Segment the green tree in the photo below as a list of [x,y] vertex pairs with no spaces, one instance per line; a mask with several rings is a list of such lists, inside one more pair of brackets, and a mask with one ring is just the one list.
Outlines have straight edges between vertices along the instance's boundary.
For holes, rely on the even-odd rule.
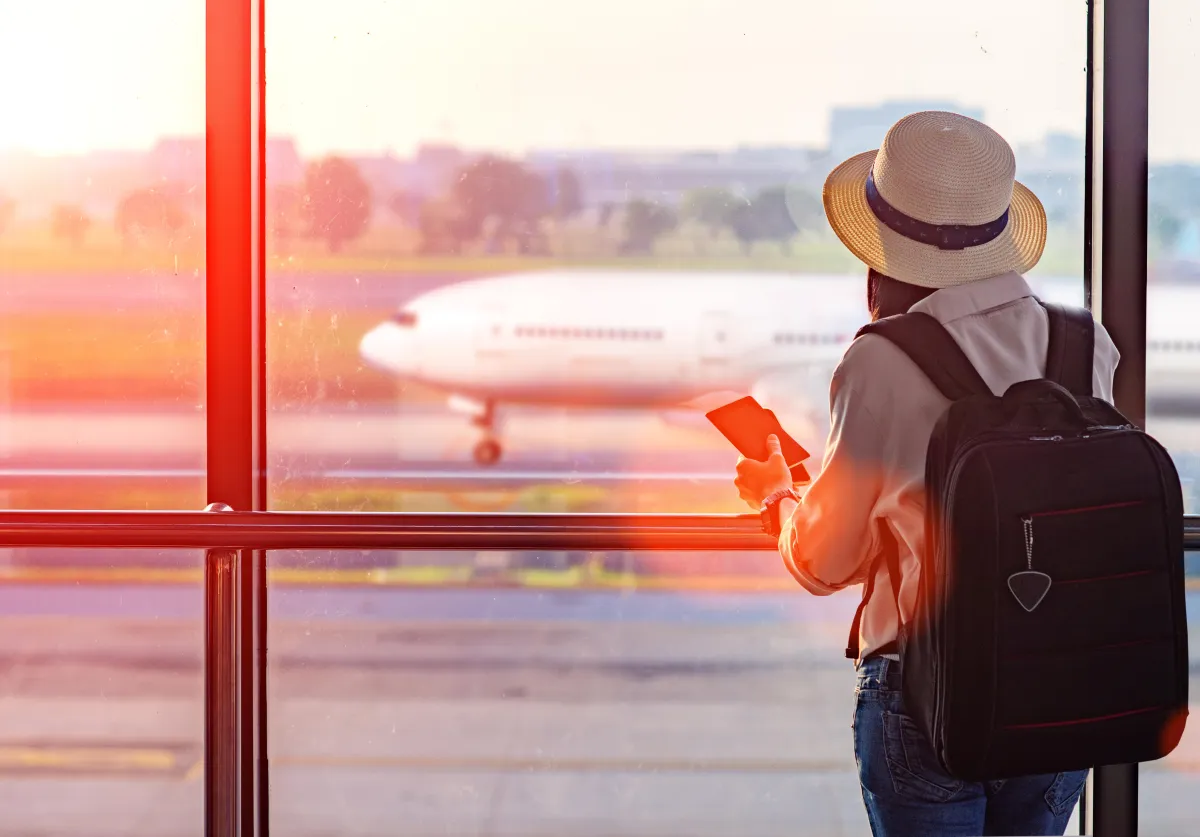
[[1148,209],[1148,225],[1151,242],[1161,252],[1170,252],[1177,242],[1184,227],[1184,219],[1172,209],[1159,204],[1151,204]]
[[422,207],[424,202],[419,194],[402,190],[394,193],[388,200],[388,208],[394,216],[407,226],[418,226]]
[[560,168],[556,174],[555,187],[554,216],[558,219],[563,221],[571,219],[580,213],[584,208],[582,186],[576,173],[571,168]]
[[187,217],[177,197],[154,188],[142,188],[129,193],[118,203],[115,214],[115,225],[119,233],[128,245],[138,236],[162,236],[172,242],[187,222]]
[[269,230],[275,241],[276,248],[281,255],[285,255],[290,251],[292,242],[305,232],[304,204],[303,195],[299,187],[288,184],[279,184],[269,190],[266,210]]
[[760,237],[766,240],[778,242],[782,251],[786,254],[790,254],[790,243],[797,233],[798,229],[789,207],[786,190],[780,186],[762,191],[754,200]]
[[303,198],[303,209],[308,236],[325,240],[331,253],[340,252],[344,245],[362,235],[367,227],[371,211],[371,196],[369,187],[354,164],[340,157],[332,156],[309,165],[305,176]]
[[91,219],[81,207],[73,205],[58,205],[53,208],[51,215],[51,232],[54,237],[68,241],[73,246],[77,248],[81,246],[91,223]]
[[459,220],[454,227],[470,241],[478,239],[484,232],[486,221],[493,220],[488,246],[491,250],[499,249],[504,241],[514,237],[521,253],[530,253],[541,237],[538,223],[550,210],[546,185],[542,178],[515,161],[490,155],[473,162],[461,172],[452,189],[451,198],[456,207]]
[[789,187],[786,191],[786,203],[791,222],[795,230],[801,233],[827,229],[823,203],[821,197],[806,190]]
[[419,253],[423,255],[460,255],[466,244],[478,237],[478,230],[473,230],[453,201],[446,199],[422,202],[418,210],[417,227],[420,234]]
[[1149,203],[1153,206],[1161,207],[1181,217],[1200,216],[1200,169],[1186,164],[1172,164],[1153,167],[1150,171],[1147,186]]
[[811,229],[816,226],[821,212],[820,205],[815,198],[802,192],[789,193],[784,187],[773,187],[762,191],[750,202],[735,209],[730,220],[730,226],[741,243],[744,251],[748,254],[756,241],[776,241],[785,254],[790,254],[791,241],[801,229]]
[[679,220],[673,208],[650,201],[638,199],[626,204],[624,238],[620,246],[620,253],[625,254],[651,254],[658,239],[675,228]]
[[746,199],[737,196],[728,190],[721,188],[707,187],[690,191],[684,195],[680,209],[680,214],[683,219],[695,222],[707,229],[710,240],[716,240],[722,231],[730,226],[731,219],[739,207],[747,203]]

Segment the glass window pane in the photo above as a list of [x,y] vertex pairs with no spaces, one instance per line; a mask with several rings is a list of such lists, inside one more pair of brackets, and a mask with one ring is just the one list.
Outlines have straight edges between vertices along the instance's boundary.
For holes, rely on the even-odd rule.
[[1196,150],[1194,125],[1188,113],[1175,105],[1180,76],[1195,64],[1194,37],[1200,32],[1186,4],[1165,0],[1152,4],[1149,118],[1148,224],[1149,278],[1147,310],[1147,427],[1171,451],[1184,483],[1186,507],[1191,514],[1199,513],[1195,482],[1200,473],[1200,392],[1200,342],[1193,318],[1200,302],[1200,243],[1194,240],[1200,230],[1200,208],[1192,182],[1200,183],[1200,155]]
[[852,749],[855,672],[842,655],[857,590],[822,598],[799,595],[790,579],[780,579],[774,553],[320,552],[271,552],[268,683],[272,829],[283,834],[392,834],[401,822],[406,833],[606,835],[870,835]]
[[0,41],[0,75],[14,81],[0,88],[0,339],[0,506],[82,508],[200,508],[204,500],[204,0],[165,4],[144,0],[66,0],[50,4],[4,4]]
[[199,835],[203,832],[204,649],[203,555],[195,551],[44,549],[0,549],[0,643],[4,674],[0,681],[0,800],[5,834],[88,835],[103,837],[157,837],[164,834]]
[[[1050,218],[1049,244],[1030,281],[1049,297],[1082,302],[1083,119],[1085,106],[1086,6],[1022,0],[999,9],[941,0],[910,6],[875,4],[868,19],[854,4],[760,0],[624,0],[589,2],[444,0],[434,5],[353,0],[267,6],[272,85],[268,106],[270,484],[273,507],[357,510],[735,511],[744,509],[731,485],[736,454],[704,418],[705,409],[753,393],[819,461],[825,442],[829,377],[850,336],[865,320],[865,271],[843,248],[824,222],[820,189],[829,170],[851,154],[877,147],[887,126],[913,109],[952,109],[982,117],[1012,142],[1021,178],[1042,197]],[[889,32],[890,48],[873,47],[867,32]]]
[[[1179,0],[1157,0],[1150,5],[1149,175],[1148,186],[1147,428],[1171,453],[1183,483],[1185,509],[1191,514],[1200,514],[1200,496],[1196,487],[1200,471],[1200,345],[1194,319],[1200,311],[1200,253],[1197,236],[1200,227],[1200,205],[1195,184],[1200,183],[1200,161],[1194,113],[1178,106],[1182,80],[1196,71],[1195,41],[1200,32],[1189,5]],[[1146,833],[1180,835],[1192,832],[1200,810],[1195,793],[1200,787],[1200,734],[1192,720],[1175,752],[1161,761],[1142,765],[1139,780],[1139,830]],[[1196,586],[1200,570],[1200,553],[1186,556],[1188,627],[1200,617]],[[1198,684],[1193,675],[1191,687],[1193,718]],[[1196,648],[1191,650],[1195,670]]]

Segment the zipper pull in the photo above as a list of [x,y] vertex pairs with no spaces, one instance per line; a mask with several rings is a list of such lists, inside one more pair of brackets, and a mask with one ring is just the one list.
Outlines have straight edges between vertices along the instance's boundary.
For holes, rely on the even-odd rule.
[[1032,571],[1033,544],[1034,546],[1033,533],[1033,521],[1032,516],[1024,516],[1022,519],[1027,559],[1027,569]]

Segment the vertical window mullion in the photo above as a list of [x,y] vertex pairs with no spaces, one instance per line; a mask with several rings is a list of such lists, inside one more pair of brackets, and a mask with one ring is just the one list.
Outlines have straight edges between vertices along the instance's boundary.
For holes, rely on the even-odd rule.
[[[206,0],[206,360],[207,494],[209,503],[241,511],[265,510],[265,338],[263,225],[264,91],[262,0]],[[261,576],[261,553],[213,551],[206,562],[206,613],[210,623],[205,665],[206,687],[205,798],[208,835],[252,835],[266,827],[256,819],[265,812],[266,783],[257,781],[265,767],[265,706],[262,685],[265,585]]]
[[[1147,218],[1149,39],[1149,0],[1092,1],[1094,66],[1089,69],[1093,83],[1094,142],[1090,173],[1094,211],[1092,233],[1100,248],[1091,262],[1092,307],[1122,354],[1114,385],[1115,405],[1137,425],[1145,427],[1146,407]],[[1092,770],[1082,824],[1084,832],[1102,837],[1135,837],[1138,825],[1138,768],[1136,764],[1101,766]]]

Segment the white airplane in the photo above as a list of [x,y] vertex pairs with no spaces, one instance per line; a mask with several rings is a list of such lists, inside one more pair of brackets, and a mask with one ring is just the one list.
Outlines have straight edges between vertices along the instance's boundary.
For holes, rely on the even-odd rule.
[[[792,427],[784,416],[802,417],[812,434],[800,442],[819,450],[827,430],[828,385],[833,369],[866,317],[865,279],[854,275],[827,276],[750,273],[550,270],[462,281],[419,295],[362,338],[360,352],[368,366],[448,393],[450,409],[469,415],[482,434],[472,453],[477,463],[490,466],[503,456],[496,411],[501,404],[647,409],[704,411],[747,393],[777,412],[785,427]],[[1149,381],[1161,395],[1163,382],[1200,399],[1200,340],[1187,340],[1200,307],[1200,288],[1171,288],[1158,306],[1151,291]],[[1044,299],[1081,305],[1084,291],[1079,280],[1029,280]]]

